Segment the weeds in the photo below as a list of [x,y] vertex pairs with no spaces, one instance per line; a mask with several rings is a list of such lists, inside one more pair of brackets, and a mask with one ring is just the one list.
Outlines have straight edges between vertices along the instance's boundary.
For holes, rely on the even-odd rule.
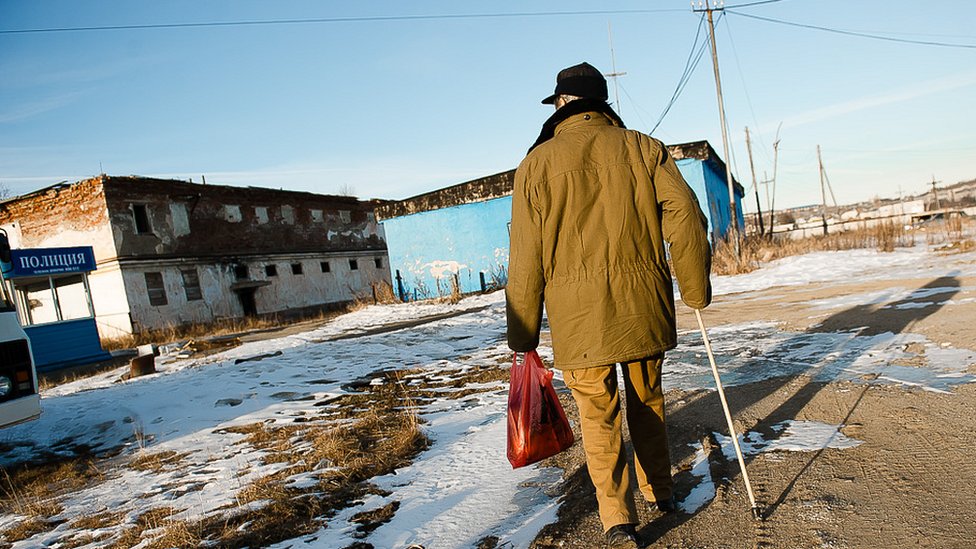
[[[349,396],[359,397],[331,405],[351,411],[336,422],[337,414],[325,413],[316,421],[282,426],[258,423],[224,429],[244,436],[240,443],[263,451],[265,463],[284,464],[281,469],[242,488],[236,495],[236,504],[220,516],[213,516],[194,522],[171,520],[175,510],[159,509],[143,515],[114,540],[112,547],[126,547],[138,544],[151,548],[207,546],[234,548],[262,546],[315,531],[339,510],[378,490],[368,480],[405,466],[430,443],[422,431],[414,397],[397,372],[390,372],[389,383],[363,386],[363,392]],[[392,517],[399,504],[388,504],[381,508],[356,514],[357,529],[363,536]],[[170,467],[183,457],[175,452],[161,452],[134,459],[132,466],[146,470]],[[310,473],[318,478],[317,485],[309,488],[297,488],[287,482],[291,476]]]
[[833,233],[827,235],[794,240],[787,237],[772,238],[757,236],[749,236],[740,241],[740,254],[736,256],[733,246],[726,242],[722,242],[717,246],[712,258],[712,273],[718,275],[742,274],[753,271],[763,262],[767,262],[789,256],[798,255],[819,251],[835,251],[855,249],[874,248],[884,252],[891,252],[897,247],[911,246],[915,245],[915,233],[891,222],[884,222],[874,226]]
[[[159,329],[146,331],[141,333],[101,339],[102,348],[108,351],[133,348],[145,344],[159,344],[190,339],[199,339],[223,335],[228,336],[241,333],[280,328],[284,325],[307,322],[325,322],[347,312],[354,310],[357,305],[355,300],[332,308],[322,309],[312,313],[287,317],[275,315],[222,320],[210,323],[172,325]],[[379,295],[383,290],[376,289]]]
[[170,469],[176,468],[179,464],[188,454],[186,453],[179,453],[169,450],[152,454],[148,454],[143,451],[135,458],[130,462],[129,467],[134,470],[155,473],[157,474]]
[[0,488],[0,508],[5,513],[24,517],[20,522],[0,533],[5,541],[9,543],[29,538],[38,533],[48,531],[61,522],[54,519],[64,511],[58,499],[64,494],[77,490],[91,482],[101,479],[101,474],[90,460],[80,458],[73,460],[66,460],[39,466],[22,467],[12,473],[3,468],[3,484]]

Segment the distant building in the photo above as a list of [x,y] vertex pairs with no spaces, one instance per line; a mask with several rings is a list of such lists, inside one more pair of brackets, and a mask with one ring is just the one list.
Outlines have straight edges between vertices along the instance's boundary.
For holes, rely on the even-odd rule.
[[876,215],[879,217],[885,217],[900,216],[923,213],[925,210],[925,204],[923,200],[911,200],[913,201],[897,202],[890,204],[882,205],[877,208]]
[[[477,291],[504,285],[507,281],[512,190],[515,170],[510,170],[377,207],[377,215],[385,229],[395,289],[406,299],[435,297],[450,294],[455,284],[461,292]],[[708,220],[709,235],[713,242],[724,238],[730,226],[729,196],[724,164],[706,141],[667,146],[682,174],[694,191]],[[744,228],[741,201],[745,190],[736,181],[734,185],[738,226]]]
[[[728,233],[731,223],[731,211],[725,164],[708,142],[704,140],[667,146],[677,164],[679,169],[689,186],[694,190],[700,205],[708,220],[708,227],[710,239],[713,243],[723,240]],[[733,191],[735,198],[737,225],[741,233],[745,227],[742,205],[745,190],[733,177]]]
[[[372,211],[377,204],[348,197],[268,189],[196,184],[184,181],[105,175],[71,184],[60,184],[0,203],[0,227],[7,231],[13,248],[92,246],[97,266],[87,277],[97,327],[103,338],[181,325],[262,315],[294,313],[316,309],[370,295],[373,283],[390,283],[385,239]],[[57,288],[38,287],[39,296],[21,295],[19,306],[29,308],[32,318],[54,318],[39,308],[53,301],[45,297],[51,292],[57,305]]]

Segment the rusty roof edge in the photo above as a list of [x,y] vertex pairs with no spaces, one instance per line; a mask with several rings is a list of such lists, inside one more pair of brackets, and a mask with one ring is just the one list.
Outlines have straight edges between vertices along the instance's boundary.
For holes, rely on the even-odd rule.
[[[669,151],[676,160],[685,159],[693,159],[700,160],[707,163],[712,163],[718,173],[725,174],[726,164],[717,153],[707,140],[695,141],[670,145],[666,145]],[[745,189],[737,180],[733,173],[733,183],[738,194],[744,197],[745,193]]]
[[[374,213],[380,221],[408,215],[490,200],[510,195],[513,187],[515,170],[511,169],[465,182],[460,183],[397,201],[392,201],[375,208]],[[473,187],[480,187],[488,190],[473,197],[471,192],[465,192]],[[489,188],[497,185],[496,189]]]

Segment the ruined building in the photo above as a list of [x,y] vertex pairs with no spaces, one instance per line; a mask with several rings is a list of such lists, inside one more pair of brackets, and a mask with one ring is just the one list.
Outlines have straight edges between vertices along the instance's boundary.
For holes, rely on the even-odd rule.
[[[13,248],[93,247],[97,268],[88,275],[92,306],[101,337],[110,337],[186,324],[279,313],[286,314],[312,310],[370,295],[374,284],[390,281],[385,238],[373,215],[374,202],[347,197],[249,187],[244,188],[138,177],[101,176],[71,184],[60,184],[0,203],[0,227],[8,233]],[[44,307],[49,299],[33,299],[29,292],[21,292],[21,306]],[[56,294],[56,288],[39,288],[35,291]]]

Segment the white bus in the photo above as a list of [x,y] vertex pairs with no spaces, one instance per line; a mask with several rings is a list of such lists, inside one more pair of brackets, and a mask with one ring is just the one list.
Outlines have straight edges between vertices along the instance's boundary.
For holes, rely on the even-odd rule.
[[[7,281],[0,281],[0,428],[37,418],[40,414],[40,400],[37,378],[29,340],[20,324]],[[5,234],[0,233],[0,260],[7,264],[10,259],[10,248]]]

